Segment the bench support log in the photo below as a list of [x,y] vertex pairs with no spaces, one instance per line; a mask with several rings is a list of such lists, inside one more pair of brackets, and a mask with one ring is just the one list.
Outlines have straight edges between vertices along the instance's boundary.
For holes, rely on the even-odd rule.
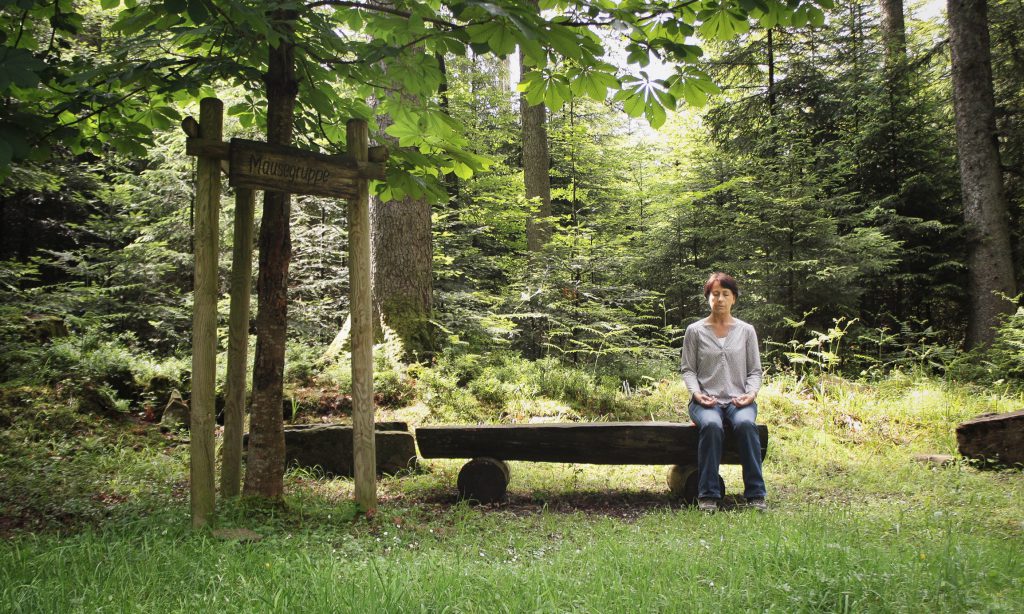
[[507,500],[507,487],[510,476],[509,466],[503,461],[489,457],[477,457],[466,463],[460,471],[457,482],[457,486],[460,499],[484,504],[499,503]]
[[[698,487],[699,475],[696,465],[689,464],[685,465],[675,465],[671,467],[667,475],[667,482],[671,493],[685,505],[695,505],[698,498]],[[724,498],[726,492],[724,479],[719,475],[720,490]]]

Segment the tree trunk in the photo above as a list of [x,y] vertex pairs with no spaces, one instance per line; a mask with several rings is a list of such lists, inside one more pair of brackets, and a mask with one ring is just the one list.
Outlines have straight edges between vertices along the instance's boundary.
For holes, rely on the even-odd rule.
[[[374,326],[379,336],[381,323],[393,330],[401,338],[407,358],[430,356],[435,349],[431,320],[433,283],[432,270],[433,247],[432,238],[432,210],[427,198],[405,198],[400,201],[382,202],[376,195],[370,194],[371,267]],[[390,118],[384,116],[377,119],[382,133],[390,123]],[[397,147],[397,140],[384,136],[391,146]]]
[[885,51],[885,64],[889,114],[887,136],[888,140],[887,153],[890,184],[889,189],[892,194],[898,194],[902,183],[901,172],[904,167],[900,160],[901,154],[899,127],[904,124],[899,120],[906,115],[907,111],[905,103],[910,92],[908,76],[906,69],[906,33],[903,9],[903,0],[880,0],[882,12],[881,30]]
[[[522,161],[526,198],[532,202],[526,225],[527,245],[529,252],[539,252],[550,237],[550,226],[546,219],[552,215],[549,172],[550,160],[546,122],[546,106],[542,103],[531,107],[527,101],[525,94],[520,94],[520,102],[522,129]],[[524,74],[527,68],[520,53],[520,75]]]
[[1002,181],[997,140],[986,0],[948,0],[947,13],[949,23],[954,105],[964,216],[968,228],[970,308],[966,343],[969,348],[990,344],[994,338],[994,328],[1000,316],[1012,310],[1012,303],[1000,297],[998,292],[1012,297],[1016,292],[1009,232],[1008,204]]
[[880,0],[880,6],[882,14],[881,26],[886,54],[887,64],[890,68],[902,62],[906,57],[906,35],[903,0]]
[[[383,202],[374,195],[370,196],[370,210],[372,298],[375,328],[382,323],[397,333],[402,342],[407,358],[430,356],[435,350],[433,326],[431,322],[433,282],[432,271],[433,248],[432,237],[432,207],[426,198],[405,198],[400,201]],[[391,122],[389,117],[380,117],[378,122],[381,136]],[[416,97],[405,94],[403,100],[416,107],[420,102]],[[382,136],[392,146],[397,148],[397,140],[387,136]],[[438,92],[447,99],[446,81],[442,81],[445,89]]]
[[433,255],[431,213],[431,206],[426,199],[406,198],[400,201],[384,202],[372,196],[370,206],[372,247],[371,264],[374,309],[384,324],[396,332],[401,340],[408,355],[428,356],[435,350],[431,323],[432,309],[432,259]]
[[[290,194],[268,191],[264,194],[264,205],[259,240],[258,309],[256,321],[257,333],[253,379],[253,396],[244,491],[246,495],[277,499],[282,498],[285,455],[282,411],[283,373],[287,324],[287,293],[288,271],[291,254],[290,233]],[[287,32],[280,46],[270,49],[266,81],[268,106],[267,142],[272,144],[287,145],[291,144],[298,84],[294,70],[294,47]]]
[[774,116],[776,103],[775,70],[775,59],[774,36],[773,37],[774,28],[769,28],[767,32],[767,76],[768,80],[767,87],[767,96],[768,112],[770,116]]

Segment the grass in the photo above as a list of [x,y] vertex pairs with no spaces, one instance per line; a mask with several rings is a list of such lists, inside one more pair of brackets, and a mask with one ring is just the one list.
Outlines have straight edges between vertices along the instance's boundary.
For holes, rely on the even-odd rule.
[[[768,514],[735,511],[706,516],[672,502],[664,485],[665,468],[513,463],[509,504],[496,507],[471,507],[453,500],[459,461],[425,461],[426,471],[380,481],[380,511],[369,520],[355,513],[351,480],[326,480],[303,470],[288,473],[286,509],[261,509],[243,501],[219,502],[218,528],[249,528],[263,538],[245,542],[189,529],[183,449],[112,434],[79,448],[44,437],[39,418],[14,417],[4,435],[0,471],[20,473],[16,482],[23,513],[43,509],[52,521],[9,528],[0,549],[0,611],[9,612],[639,612],[769,611],[790,612],[1018,612],[1024,608],[1024,480],[1019,470],[980,471],[961,460],[941,467],[912,461],[913,453],[955,453],[954,424],[983,412],[1020,409],[1021,397],[996,397],[931,379],[897,375],[871,385],[834,378],[816,390],[791,377],[775,377],[760,396],[761,420],[769,425],[772,438],[765,467],[772,509]],[[742,490],[738,467],[724,468],[729,493]],[[17,503],[0,494],[0,511],[7,516]],[[66,519],[58,513],[64,496],[74,503]],[[59,412],[50,406],[48,421],[58,420]],[[83,437],[100,437],[85,424]],[[671,416],[670,403],[655,418]]]

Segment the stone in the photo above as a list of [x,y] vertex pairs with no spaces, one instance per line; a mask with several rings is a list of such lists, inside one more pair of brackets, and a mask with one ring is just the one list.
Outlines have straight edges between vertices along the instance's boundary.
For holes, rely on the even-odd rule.
[[170,431],[187,430],[190,426],[190,410],[188,405],[183,399],[179,391],[175,389],[171,391],[170,398],[163,411],[162,417],[160,421],[160,430],[166,432]]
[[953,455],[943,454],[915,454],[912,459],[918,463],[939,466],[948,466],[955,463],[955,458]]
[[155,375],[146,384],[143,391],[143,398],[153,405],[154,418],[158,420],[162,417],[163,407],[159,405],[161,399],[169,399],[171,395],[177,388],[177,383],[170,377],[163,375]]

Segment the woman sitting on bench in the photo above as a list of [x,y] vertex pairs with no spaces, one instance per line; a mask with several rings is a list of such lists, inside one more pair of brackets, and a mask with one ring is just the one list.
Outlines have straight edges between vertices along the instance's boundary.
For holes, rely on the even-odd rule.
[[681,364],[682,376],[691,395],[688,414],[699,429],[698,452],[698,510],[712,512],[718,510],[723,495],[719,480],[719,469],[724,435],[723,424],[728,422],[732,426],[741,462],[745,489],[744,496],[749,507],[761,511],[767,510],[765,485],[762,474],[760,438],[755,423],[758,405],[754,402],[762,381],[762,370],[756,333],[750,324],[732,316],[731,311],[739,295],[736,279],[727,274],[718,272],[711,275],[704,286],[704,294],[712,311],[709,316],[688,326],[684,336]]

